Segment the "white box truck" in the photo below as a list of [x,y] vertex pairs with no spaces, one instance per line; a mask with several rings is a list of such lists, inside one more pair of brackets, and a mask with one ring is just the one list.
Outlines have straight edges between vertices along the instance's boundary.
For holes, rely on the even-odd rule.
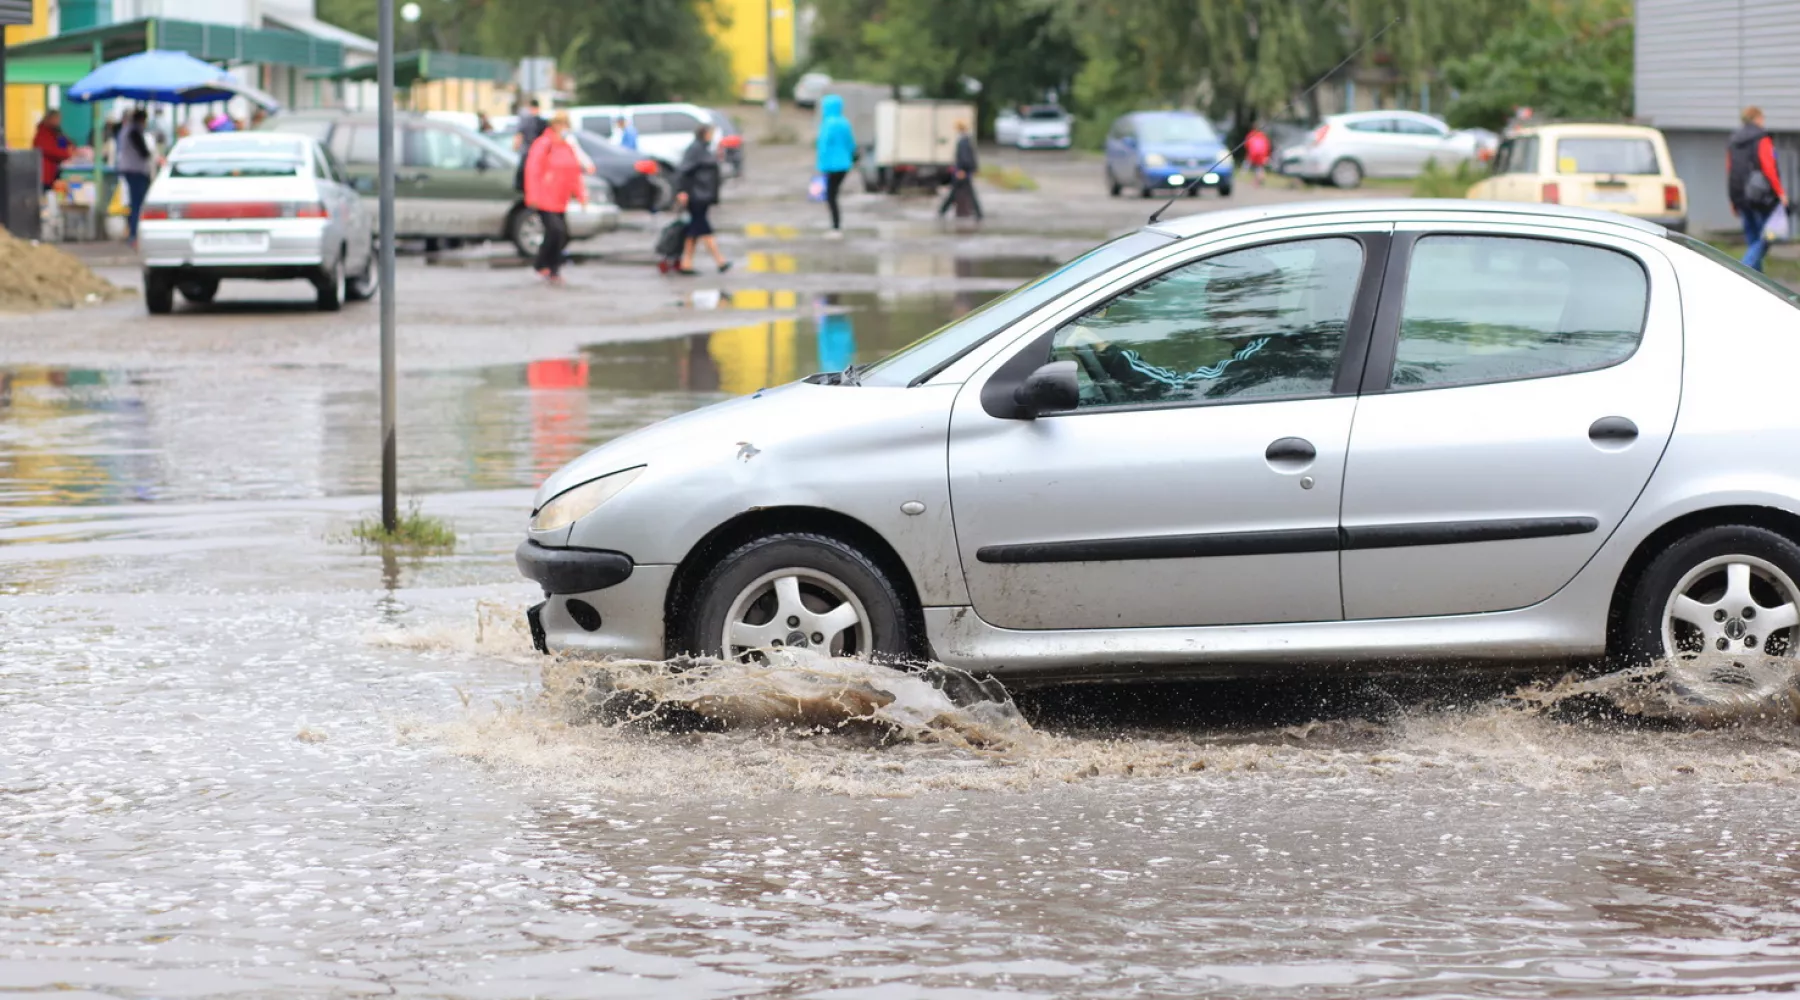
[[976,108],[970,102],[939,100],[886,100],[879,101],[874,110],[875,134],[871,161],[863,171],[865,185],[871,190],[900,191],[903,187],[918,185],[936,187],[949,181],[958,137],[957,124],[964,123],[974,133]]

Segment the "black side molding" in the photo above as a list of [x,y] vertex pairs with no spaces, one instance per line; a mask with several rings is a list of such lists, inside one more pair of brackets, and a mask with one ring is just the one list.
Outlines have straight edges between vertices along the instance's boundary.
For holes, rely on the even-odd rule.
[[1597,531],[1600,523],[1591,517],[1552,517],[1478,521],[1380,525],[1341,529],[1344,550],[1353,550],[1459,544],[1495,541],[1506,541],[1585,534]]
[[1257,555],[1336,551],[1339,547],[1338,530],[1331,528],[1299,529],[1010,544],[981,547],[976,554],[978,562],[1000,564],[1117,561]]
[[984,564],[1070,563],[1246,556],[1443,545],[1556,537],[1597,532],[1600,522],[1587,516],[1385,525],[1354,528],[1318,528],[1005,544],[980,547],[975,557]]
[[635,567],[631,557],[616,551],[573,548],[548,548],[528,539],[518,547],[514,556],[521,574],[539,583],[547,595],[566,595],[586,593],[614,586],[629,578]]

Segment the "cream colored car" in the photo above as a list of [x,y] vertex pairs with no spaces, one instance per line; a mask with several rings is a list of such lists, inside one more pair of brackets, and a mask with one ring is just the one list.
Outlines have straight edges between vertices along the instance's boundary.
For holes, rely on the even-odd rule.
[[1494,156],[1492,176],[1471,187],[1466,197],[1473,199],[1559,204],[1610,211],[1650,221],[1678,231],[1686,230],[1687,198],[1684,182],[1676,175],[1664,136],[1659,130],[1645,126],[1602,124],[1551,124],[1523,130],[1505,139]]

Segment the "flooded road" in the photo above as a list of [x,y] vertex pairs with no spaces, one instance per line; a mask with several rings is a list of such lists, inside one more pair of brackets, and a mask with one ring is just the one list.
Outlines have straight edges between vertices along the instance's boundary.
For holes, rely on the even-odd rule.
[[[520,618],[536,594],[511,565],[534,485],[568,458],[629,429],[733,394],[882,355],[995,295],[1042,258],[960,266],[954,253],[879,275],[882,248],[849,240],[842,275],[797,257],[725,282],[667,283],[601,267],[575,270],[614,311],[508,337],[490,332],[488,291],[521,276],[473,271],[461,305],[443,268],[403,267],[417,347],[401,381],[405,492],[458,531],[453,553],[399,557],[364,548],[349,533],[375,507],[377,398],[364,358],[342,351],[372,323],[255,307],[261,289],[170,326],[108,306],[67,336],[0,332],[0,996],[807,997],[811,998],[1685,996],[1789,992],[1800,985],[1800,741],[1790,717],[1706,729],[1630,725],[1556,712],[1559,695],[1514,700],[1509,684],[1294,683],[1055,691],[982,701],[869,666],[803,661],[669,678],[635,670],[604,677],[533,654]],[[710,718],[594,712],[595,679]],[[126,345],[117,364],[94,363],[107,337]]]

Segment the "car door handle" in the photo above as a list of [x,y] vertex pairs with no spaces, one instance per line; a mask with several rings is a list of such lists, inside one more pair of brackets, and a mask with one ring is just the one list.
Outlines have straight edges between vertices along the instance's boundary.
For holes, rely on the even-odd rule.
[[1265,458],[1271,465],[1302,466],[1309,464],[1317,458],[1316,449],[1312,443],[1300,437],[1283,437],[1272,442],[1265,451]]
[[1609,416],[1598,419],[1591,424],[1588,433],[1591,440],[1597,443],[1622,445],[1634,441],[1640,432],[1634,422],[1621,416]]

